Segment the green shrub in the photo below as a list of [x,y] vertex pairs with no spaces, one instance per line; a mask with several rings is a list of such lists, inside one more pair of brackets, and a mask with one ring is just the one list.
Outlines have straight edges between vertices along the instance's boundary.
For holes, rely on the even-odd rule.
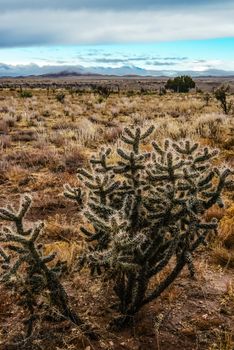
[[31,98],[33,95],[31,91],[26,90],[22,90],[21,92],[20,90],[19,96],[22,98]]
[[166,84],[165,87],[165,89],[167,89],[171,90],[175,92],[184,93],[188,93],[191,88],[195,88],[195,83],[191,77],[189,76],[180,76],[173,79],[169,79]]
[[87,225],[82,226],[81,230],[87,239],[88,245],[79,261],[79,267],[88,266],[93,275],[103,274],[105,280],[112,283],[114,292],[118,301],[117,308],[121,315],[114,321],[114,325],[121,326],[130,321],[134,315],[146,304],[157,298],[177,277],[183,268],[187,266],[191,276],[194,276],[193,253],[201,244],[205,244],[209,232],[216,230],[217,224],[215,219],[210,222],[205,222],[203,218],[204,213],[215,203],[222,207],[221,193],[226,183],[226,179],[230,172],[226,169],[220,171],[212,166],[210,161],[217,155],[217,151],[212,151],[207,148],[199,149],[198,144],[187,140],[177,143],[166,140],[162,148],[158,143],[152,142],[152,152],[143,152],[140,147],[155,128],[151,127],[144,133],[138,128],[134,131],[126,128],[125,133],[122,137],[123,147],[117,150],[119,158],[115,165],[110,162],[111,149],[102,149],[99,155],[90,159],[90,170],[80,169],[77,176],[84,186],[72,189],[69,185],[65,185],[65,195],[69,198],[75,200],[83,211],[84,218]]

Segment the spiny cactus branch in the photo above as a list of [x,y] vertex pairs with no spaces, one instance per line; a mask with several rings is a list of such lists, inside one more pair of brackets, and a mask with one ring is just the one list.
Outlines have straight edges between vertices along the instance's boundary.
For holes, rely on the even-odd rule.
[[[223,206],[221,197],[222,191],[229,182],[230,170],[220,171],[212,166],[211,160],[217,155],[217,151],[207,148],[199,148],[198,144],[186,139],[178,143],[167,140],[161,145],[157,142],[152,142],[152,151],[147,153],[141,151],[142,142],[154,131],[152,127],[144,132],[139,128],[135,130],[125,129],[122,140],[126,147],[121,147],[116,150],[119,157],[115,165],[108,168],[110,151],[102,151],[103,156],[99,156],[98,160],[91,160],[92,173],[85,170],[79,171],[79,178],[82,182],[82,190],[86,193],[87,199],[84,206],[83,214],[88,227],[84,225],[81,229],[91,244],[87,246],[82,257],[82,266],[87,265],[90,269],[92,274],[104,274],[106,280],[112,280],[115,294],[119,301],[118,309],[122,315],[119,320],[123,325],[128,320],[144,305],[155,299],[174,281],[185,266],[187,266],[190,276],[194,278],[195,270],[193,259],[193,253],[201,244],[205,244],[209,233],[216,230],[218,221],[212,220],[208,222],[204,222],[204,214],[214,203]],[[168,268],[165,277],[152,285],[152,278]]]
[[[29,311],[29,318],[24,321],[28,328],[26,333],[27,337],[30,336],[33,330],[33,324],[37,317],[35,313],[39,296],[44,290],[49,292],[51,305],[57,308],[63,317],[80,327],[85,333],[91,337],[96,337],[95,332],[71,308],[68,297],[60,281],[62,268],[62,264],[53,266],[49,265],[54,259],[56,254],[43,255],[43,247],[36,245],[44,227],[43,223],[36,224],[32,229],[24,230],[24,219],[31,205],[31,199],[28,195],[22,198],[20,207],[18,211],[14,211],[13,207],[4,208],[0,208],[0,220],[12,223],[11,227],[4,227],[0,233],[0,242],[4,242],[4,250],[0,247],[0,255],[3,259],[2,266],[3,271],[0,275],[0,283],[8,284],[12,282],[12,277],[15,277],[16,289],[18,288],[18,292],[22,299],[21,304]],[[27,265],[21,269],[22,264]],[[4,251],[9,250],[9,255]]]

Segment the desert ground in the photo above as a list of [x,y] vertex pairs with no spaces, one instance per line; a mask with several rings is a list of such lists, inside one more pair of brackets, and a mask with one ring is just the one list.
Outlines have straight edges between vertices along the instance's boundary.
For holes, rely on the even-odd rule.
[[[234,201],[233,190],[225,190],[224,195],[225,208],[212,207],[206,218],[216,217],[219,221],[219,228],[216,237],[211,237],[209,246],[198,250],[195,255],[196,279],[190,279],[186,268],[177,280],[159,298],[143,308],[137,316],[133,326],[119,332],[112,332],[107,328],[112,312],[108,304],[113,297],[111,291],[103,290],[101,280],[93,279],[86,270],[76,272],[75,261],[83,246],[83,239],[79,229],[81,218],[74,203],[63,196],[63,186],[66,182],[76,187],[78,181],[76,175],[77,168],[88,166],[88,161],[92,154],[102,147],[108,146],[114,149],[118,147],[124,127],[128,126],[132,128],[138,126],[145,128],[154,124],[155,130],[149,139],[161,142],[167,138],[177,141],[188,138],[199,142],[200,145],[218,149],[219,155],[215,165],[234,167],[234,78],[196,78],[197,89],[187,93],[160,93],[160,88],[166,79],[116,78],[102,79],[98,77],[88,78],[70,77],[60,78],[46,77],[22,79],[0,79],[0,207],[4,207],[9,203],[18,204],[21,196],[27,192],[33,197],[33,203],[27,218],[28,222],[45,221],[45,227],[42,240],[48,252],[57,251],[57,258],[65,262],[67,266],[67,271],[62,280],[74,308],[78,310],[84,319],[97,326],[101,337],[96,341],[91,341],[76,328],[66,321],[58,322],[45,317],[37,326],[31,344],[14,345],[23,329],[22,321],[23,311],[17,306],[14,293],[0,286],[0,348],[4,350],[8,349],[115,350],[194,350],[232,350],[234,345]],[[231,90],[227,100],[233,101],[233,108],[228,115],[224,114],[212,91],[224,82],[230,84]],[[97,87],[106,85],[109,90],[107,94]],[[25,91],[32,93],[29,97],[21,93]]]

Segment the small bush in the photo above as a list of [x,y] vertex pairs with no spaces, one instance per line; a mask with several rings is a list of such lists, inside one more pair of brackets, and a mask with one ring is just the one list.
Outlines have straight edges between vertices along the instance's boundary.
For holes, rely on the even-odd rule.
[[65,101],[65,94],[63,93],[58,93],[56,96],[56,100],[61,103],[63,104]]
[[211,95],[209,93],[205,93],[203,97],[205,104],[205,106],[208,106],[211,99]]
[[166,95],[166,88],[161,86],[160,85],[159,92],[159,96],[163,96]]
[[195,83],[191,77],[187,76],[180,76],[173,79],[169,79],[166,84],[165,87],[165,89],[167,89],[171,90],[175,92],[184,93],[188,93],[191,88],[195,88]]
[[0,133],[0,150],[1,148],[5,149],[11,147],[11,140],[12,140],[10,136],[8,135],[1,135]]
[[110,87],[109,86],[99,85],[98,86],[94,86],[94,92],[98,93],[103,99],[107,99],[110,96],[111,92],[112,92]]
[[71,173],[76,173],[77,169],[82,166],[83,166],[86,160],[86,158],[84,152],[83,152],[81,147],[77,147],[77,145],[75,145],[65,149],[63,161],[64,161],[66,171],[70,172]]
[[31,98],[33,95],[31,91],[26,90],[22,90],[19,94],[20,97],[23,98]]

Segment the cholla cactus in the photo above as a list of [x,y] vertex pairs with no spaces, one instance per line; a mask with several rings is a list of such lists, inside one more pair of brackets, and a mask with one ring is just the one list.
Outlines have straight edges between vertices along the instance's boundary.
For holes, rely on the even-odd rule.
[[63,269],[63,264],[58,262],[55,266],[47,265],[55,259],[56,254],[52,254],[47,256],[43,256],[43,245],[37,243],[39,237],[43,229],[43,223],[36,224],[33,228],[25,229],[24,219],[31,205],[31,197],[25,196],[22,200],[19,210],[15,210],[11,205],[6,208],[0,208],[0,220],[10,222],[11,226],[3,227],[0,233],[0,242],[2,242],[2,248],[0,248],[0,259],[2,270],[0,268],[0,283],[4,283],[8,287],[19,295],[19,304],[27,310],[29,315],[23,322],[27,326],[26,339],[32,335],[34,324],[38,317],[38,313],[42,304],[40,296],[44,293],[49,296],[50,304],[57,309],[63,319],[67,319],[79,326],[90,336],[94,336],[93,332],[74,311],[70,308],[68,297],[60,281],[60,277]]
[[228,94],[230,90],[230,86],[228,85],[222,85],[217,89],[215,90],[214,94],[216,98],[220,103],[220,105],[222,109],[225,114],[229,114],[233,106],[232,100],[228,102],[227,98],[228,96]]
[[[152,142],[152,151],[148,153],[141,152],[141,144],[155,130],[152,126],[144,133],[138,128],[134,131],[126,128],[122,140],[126,147],[117,149],[119,159],[116,164],[111,164],[108,158],[111,154],[111,149],[102,149],[97,159],[92,157],[90,171],[79,169],[78,177],[83,183],[82,188],[73,189],[67,185],[65,195],[71,199],[75,199],[82,206],[87,225],[80,230],[87,236],[88,247],[79,262],[80,266],[88,265],[93,273],[105,274],[105,279],[113,280],[114,290],[119,300],[118,309],[122,315],[117,319],[117,324],[122,325],[129,321],[134,314],[144,305],[158,297],[175,279],[186,265],[192,277],[195,273],[193,261],[193,253],[201,244],[205,244],[208,233],[218,227],[215,219],[210,222],[203,221],[203,214],[215,203],[223,207],[221,193],[227,182],[227,178],[230,173],[228,169],[219,170],[212,167],[210,160],[217,155],[217,151],[212,151],[207,148],[199,149],[198,144],[187,140],[177,143],[166,140],[163,147],[159,146],[156,142]],[[159,279],[152,278],[159,274]]]

